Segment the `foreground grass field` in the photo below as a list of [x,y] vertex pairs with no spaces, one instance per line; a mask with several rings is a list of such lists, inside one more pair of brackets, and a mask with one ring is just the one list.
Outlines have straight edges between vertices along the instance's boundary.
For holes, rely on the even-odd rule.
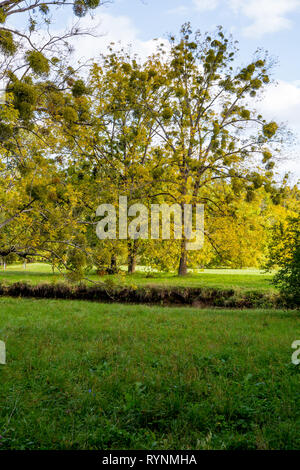
[[[98,276],[92,272],[88,277],[93,281],[98,281],[113,280],[117,283],[132,284],[139,286],[148,285],[195,287],[211,287],[224,289],[239,288],[246,290],[258,290],[262,291],[275,290],[271,283],[272,275],[264,273],[256,269],[246,269],[240,270],[234,269],[204,270],[203,272],[191,273],[185,277],[181,278],[173,274],[165,274],[145,272],[141,266],[139,270],[136,274],[128,276],[124,275],[112,276]],[[11,282],[25,281],[36,284],[42,282],[52,282],[64,280],[64,276],[58,273],[53,273],[50,265],[38,263],[28,264],[25,271],[22,265],[14,265],[8,266],[6,270],[0,270],[0,281]]]
[[256,310],[247,311],[201,310],[189,308],[168,308],[137,306],[108,305],[86,302],[0,298],[0,339],[7,343],[7,365],[0,367],[0,449],[300,449],[300,366],[291,365],[291,343],[300,337],[300,312]]

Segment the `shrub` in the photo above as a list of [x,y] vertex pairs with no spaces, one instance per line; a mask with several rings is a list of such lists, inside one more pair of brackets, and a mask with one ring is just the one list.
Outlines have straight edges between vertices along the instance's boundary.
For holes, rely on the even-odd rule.
[[274,285],[280,289],[282,295],[288,303],[294,304],[298,306],[300,305],[300,216],[293,218],[289,218],[286,224],[281,223],[273,227],[271,241],[269,247],[269,260],[266,267],[269,270],[273,268],[279,268],[273,279]]
[[83,300],[103,302],[142,304],[177,305],[181,305],[192,306],[201,308],[210,307],[245,308],[277,308],[284,305],[282,300],[278,294],[271,296],[253,291],[245,292],[231,289],[225,290],[209,288],[197,288],[161,287],[151,286],[143,287],[115,285],[114,283],[104,283],[97,285],[90,286],[84,283],[76,285],[67,283],[60,283],[54,284],[46,283],[35,285],[29,284],[22,282],[6,285],[0,283],[0,296],[25,297],[47,298],[77,300]]

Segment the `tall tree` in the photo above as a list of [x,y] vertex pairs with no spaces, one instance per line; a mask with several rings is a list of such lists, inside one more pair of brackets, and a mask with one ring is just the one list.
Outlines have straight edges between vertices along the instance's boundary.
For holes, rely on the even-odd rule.
[[[70,51],[69,38],[85,33],[78,24],[59,35],[52,30],[51,19],[57,9],[67,9],[72,5],[75,18],[80,18],[90,10],[104,3],[100,0],[48,1],[50,2],[15,0],[0,1],[0,81],[5,82],[6,87],[0,101],[0,166],[1,176],[0,199],[0,223],[1,249],[2,253],[14,252],[25,255],[46,254],[47,232],[52,238],[56,226],[59,244],[72,243],[72,237],[68,231],[63,232],[59,219],[52,217],[56,210],[56,218],[60,209],[62,220],[69,221],[74,230],[74,225],[70,218],[72,211],[71,199],[63,177],[62,156],[59,152],[62,132],[66,126],[71,126],[74,120],[85,126],[86,114],[84,95],[86,91],[84,82],[77,77],[76,70],[69,65]],[[20,17],[23,24],[22,30],[12,26],[11,19]],[[57,245],[54,251],[60,261],[65,262]],[[40,239],[36,240],[39,232]]]
[[[86,174],[91,174],[90,186],[93,190],[94,197],[87,196],[95,210],[100,202],[113,203],[117,208],[120,196],[126,196],[128,205],[138,203],[149,204],[151,194],[154,190],[155,182],[155,172],[159,165],[153,142],[156,132],[157,125],[152,115],[146,111],[142,103],[153,91],[149,76],[153,76],[150,70],[145,72],[140,64],[122,49],[118,54],[112,52],[102,59],[102,63],[94,65],[91,71],[89,86],[90,91],[89,110],[92,117],[90,126],[86,130],[83,126],[74,137],[67,138],[73,157],[78,160],[76,165],[85,165],[88,170]],[[139,239],[127,241],[128,261],[128,272],[132,274],[135,270]]]
[[[265,87],[269,82],[267,58],[256,57],[250,64],[235,71],[233,65],[237,53],[236,45],[226,38],[221,27],[213,37],[207,34],[203,38],[199,32],[193,34],[189,23],[182,27],[179,40],[171,38],[171,49],[168,55],[161,52],[149,59],[146,70],[156,69],[159,73],[160,83],[155,83],[155,98],[144,102],[146,112],[152,114],[158,126],[156,134],[164,151],[165,159],[164,164],[172,173],[171,178],[162,178],[165,191],[183,207],[185,203],[215,205],[209,194],[209,186],[215,181],[223,180],[230,182],[238,200],[241,185],[245,188],[250,199],[255,189],[263,185],[273,191],[272,179],[273,175],[272,144],[278,134],[278,125],[274,122],[267,122],[255,110],[253,102],[257,92]],[[183,238],[178,274],[183,275],[187,273],[187,257],[186,242]]]

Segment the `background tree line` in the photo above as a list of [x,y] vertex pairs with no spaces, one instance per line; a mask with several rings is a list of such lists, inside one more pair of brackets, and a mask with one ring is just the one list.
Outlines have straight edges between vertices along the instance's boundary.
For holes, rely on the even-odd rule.
[[[5,100],[0,106],[0,254],[4,258],[43,259],[60,268],[67,268],[72,279],[81,279],[95,265],[99,272],[117,272],[120,266],[127,262],[128,272],[133,273],[137,262],[162,270],[177,270],[180,275],[186,274],[188,268],[220,266],[241,267],[261,265],[267,259],[271,230],[280,222],[298,217],[299,191],[298,186],[290,187],[287,177],[280,181],[276,180],[276,166],[285,135],[275,122],[267,122],[255,109],[255,98],[269,83],[272,64],[266,54],[256,53],[247,66],[237,67],[237,44],[219,28],[212,34],[193,33],[189,24],[184,24],[178,37],[171,37],[169,50],[159,44],[156,52],[144,62],[123,49],[117,52],[112,47],[95,63],[90,66],[88,74],[70,66],[68,38],[83,33],[80,29],[73,29],[60,38],[49,36],[42,45],[34,43],[35,31],[39,26],[38,18],[49,24],[49,8],[67,5],[63,2],[5,2],[0,2],[0,41],[1,57],[0,74],[7,82]],[[184,204],[205,204],[205,246],[200,252],[186,251],[186,240],[98,240],[95,230],[97,222],[96,209],[101,203],[112,203],[117,207],[120,195],[127,195],[129,205],[138,202],[150,207],[153,203]],[[9,15],[28,13],[28,35],[7,27]],[[80,17],[101,2],[73,2],[74,14]]]

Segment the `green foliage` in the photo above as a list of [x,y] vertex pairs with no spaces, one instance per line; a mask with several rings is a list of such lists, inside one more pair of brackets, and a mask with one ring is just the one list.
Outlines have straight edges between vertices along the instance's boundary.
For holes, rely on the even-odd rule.
[[80,0],[77,0],[74,2],[73,9],[76,16],[81,17],[85,16],[85,15],[87,11],[86,7],[84,2]]
[[26,58],[33,72],[40,76],[49,74],[50,68],[48,59],[40,52],[38,51],[28,51],[26,54]]
[[63,117],[65,121],[69,124],[71,124],[75,122],[78,118],[78,115],[75,109],[70,106],[66,106],[63,110]]
[[100,0],[75,0],[73,6],[73,10],[76,16],[79,17],[84,17],[90,8],[91,9],[95,9],[100,4]]
[[[4,9],[0,8],[0,24],[1,24],[5,23],[6,19],[6,15],[3,10]],[[1,33],[1,28],[0,30],[0,35]]]
[[278,129],[278,125],[274,122],[270,122],[270,123],[263,126],[263,132],[266,137],[270,139],[271,138],[275,135]]
[[41,4],[39,7],[39,9],[42,13],[46,15],[47,13],[48,15],[49,9],[49,8],[47,4],[45,3],[46,4]]
[[32,184],[32,181],[27,187],[27,191],[31,198],[32,198],[38,201],[45,201],[46,193],[46,189],[44,185],[38,184]]
[[72,93],[75,98],[79,97],[87,93],[87,89],[83,80],[79,79],[81,80],[76,80],[72,88]]
[[168,108],[163,109],[162,113],[162,117],[166,120],[172,119],[171,118],[173,114],[173,112],[171,108],[170,107],[166,107]]
[[13,131],[10,125],[0,122],[0,141],[4,141],[10,139],[13,133]]
[[[13,35],[10,31],[3,30],[0,26],[0,50],[3,54],[8,55],[14,55],[17,49],[17,46],[14,40]],[[4,19],[2,15],[2,20]]]
[[85,249],[85,239],[83,234],[77,234],[72,241],[70,245],[67,254],[66,268],[68,269],[67,276],[68,279],[74,282],[81,280],[84,275],[84,272],[87,265],[87,255]]
[[289,217],[286,222],[275,225],[272,229],[272,237],[269,246],[269,260],[266,267],[269,269],[275,267],[279,268],[273,280],[274,285],[279,288],[284,296],[290,301],[300,306],[300,217]]
[[29,121],[33,114],[35,109],[35,105],[37,101],[38,94],[38,90],[29,80],[27,81],[14,80],[8,87],[8,92],[12,93],[14,100],[13,104],[18,111],[21,119],[25,121]]
[[98,7],[100,3],[100,0],[85,0],[86,5],[91,9],[94,9]]
[[[57,120],[62,112],[51,98],[52,93],[60,94],[70,82],[74,83],[74,96],[79,97],[86,91],[81,80],[76,80],[75,71],[67,65],[70,46],[67,39],[80,33],[79,28],[74,28],[60,38],[56,32],[53,36],[50,25],[51,21],[48,15],[51,5],[64,8],[64,1],[58,6],[55,0],[45,3],[41,0],[34,2],[21,0],[16,5],[14,1],[2,2],[0,10],[0,24],[5,24],[8,18],[13,20],[19,16],[24,19],[29,12],[28,21],[23,22],[22,30],[19,30],[17,25],[22,23],[13,21],[14,26],[6,27],[0,27],[0,54],[14,56],[9,65],[2,61],[3,70],[0,70],[1,77],[8,80],[8,91],[14,95],[14,107],[18,112],[19,122],[14,114],[14,122],[5,121],[9,128],[1,128],[1,140],[3,148],[10,154],[14,152],[16,143],[9,129],[14,128],[14,138],[18,133],[18,129],[26,127],[27,131],[34,132],[42,138],[45,145],[52,145],[50,133],[45,130],[46,125],[41,122],[48,119]],[[96,7],[100,4],[100,0],[87,0],[83,2],[75,0],[73,4],[76,10],[76,5],[83,5],[85,12]],[[47,28],[50,37],[43,40],[41,36],[31,34],[39,31],[43,27]],[[69,124],[74,121],[74,113],[66,111],[66,117],[65,121]],[[40,77],[45,78],[49,76],[51,71],[55,71],[47,82],[39,81]],[[17,48],[21,36],[24,40],[24,47]],[[34,124],[34,116],[39,117]],[[64,104],[64,97],[60,109]],[[59,58],[56,56],[59,49]],[[86,115],[80,119],[85,120]],[[15,72],[21,70],[20,74]]]

